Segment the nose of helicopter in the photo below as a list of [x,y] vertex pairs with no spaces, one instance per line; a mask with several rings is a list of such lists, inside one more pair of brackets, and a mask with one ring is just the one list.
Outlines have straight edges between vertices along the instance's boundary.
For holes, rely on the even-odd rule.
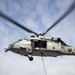
[[14,44],[9,44],[9,49],[13,48]]
[[15,44],[9,44],[9,47],[8,48],[4,48],[5,52],[12,50],[12,49],[14,45]]

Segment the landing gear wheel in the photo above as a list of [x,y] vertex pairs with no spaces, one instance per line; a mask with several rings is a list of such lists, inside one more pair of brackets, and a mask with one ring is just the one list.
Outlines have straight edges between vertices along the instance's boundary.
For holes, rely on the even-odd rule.
[[29,57],[29,60],[32,61],[33,59],[33,57]]

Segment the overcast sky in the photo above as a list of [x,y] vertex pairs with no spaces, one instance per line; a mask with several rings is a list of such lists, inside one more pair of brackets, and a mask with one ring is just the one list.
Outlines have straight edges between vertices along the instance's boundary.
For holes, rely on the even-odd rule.
[[[7,14],[7,15],[11,17],[18,22],[23,25],[24,25],[30,29],[38,33],[41,33],[46,31],[46,29],[54,23],[68,8],[71,5],[74,0],[0,0],[0,10]],[[6,49],[9,45],[10,44],[20,39],[24,38],[28,38],[33,34],[30,34],[19,28],[15,26],[11,23],[1,18],[0,19],[0,75],[44,75],[44,71],[42,62],[41,57],[34,57],[34,59],[31,63],[27,57],[21,56],[17,54],[10,52],[5,53],[4,50],[5,47]],[[46,65],[46,70],[48,75],[75,75],[75,56],[59,56],[55,58],[53,57],[44,57],[45,67]],[[71,46],[75,47],[75,10],[74,10],[64,19],[56,26],[44,36],[53,37],[59,37],[66,43]]]

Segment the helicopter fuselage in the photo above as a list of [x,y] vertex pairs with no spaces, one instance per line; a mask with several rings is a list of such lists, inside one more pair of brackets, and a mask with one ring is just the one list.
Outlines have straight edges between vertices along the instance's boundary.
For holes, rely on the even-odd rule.
[[[32,37],[29,39],[22,39],[8,46],[10,47],[6,48],[5,49],[6,53],[8,51],[10,51],[23,55],[30,57],[27,55],[36,56],[53,56],[54,57],[62,55],[75,55],[75,48],[73,47],[71,47],[66,44],[59,38],[51,37],[51,38],[43,36],[53,28],[61,21],[72,12],[75,8],[75,1],[74,1],[67,11],[58,19],[57,18],[57,22],[56,20],[44,33],[39,34],[32,30],[28,28],[23,25],[22,25],[13,19],[8,16],[2,12],[0,10],[0,17],[1,17],[10,22],[14,24],[11,25],[14,25],[24,30],[29,33],[34,33],[32,34],[36,35],[36,37]],[[32,58],[29,59],[32,60]]]
[[19,54],[26,56],[30,55],[33,56],[49,56],[53,57],[65,55],[75,55],[75,48],[73,47],[71,47],[65,44],[60,38],[56,38],[52,37],[51,38],[43,36],[38,36],[40,37],[32,37],[29,39],[22,39],[10,45],[9,46],[6,50],[5,48],[5,51],[11,51],[16,53]]

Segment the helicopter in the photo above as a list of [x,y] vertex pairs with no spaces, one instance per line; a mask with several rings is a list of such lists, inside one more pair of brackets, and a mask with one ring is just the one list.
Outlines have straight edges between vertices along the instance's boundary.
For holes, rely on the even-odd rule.
[[75,55],[75,47],[72,47],[68,45],[64,42],[60,39],[62,38],[53,37],[49,37],[43,36],[48,32],[54,27],[62,20],[68,15],[75,9],[75,1],[66,12],[52,25],[43,33],[37,34],[39,33],[37,33],[22,25],[17,22],[16,21],[12,19],[1,11],[0,12],[0,17],[12,23],[14,23],[12,24],[28,32],[28,33],[32,33],[35,34],[31,36],[30,39],[21,39],[11,44],[9,44],[9,47],[4,49],[6,51],[4,52],[11,51],[18,54],[23,55],[28,57],[31,62],[33,60],[33,56],[43,56],[47,57],[45,56],[55,57],[65,55]]

